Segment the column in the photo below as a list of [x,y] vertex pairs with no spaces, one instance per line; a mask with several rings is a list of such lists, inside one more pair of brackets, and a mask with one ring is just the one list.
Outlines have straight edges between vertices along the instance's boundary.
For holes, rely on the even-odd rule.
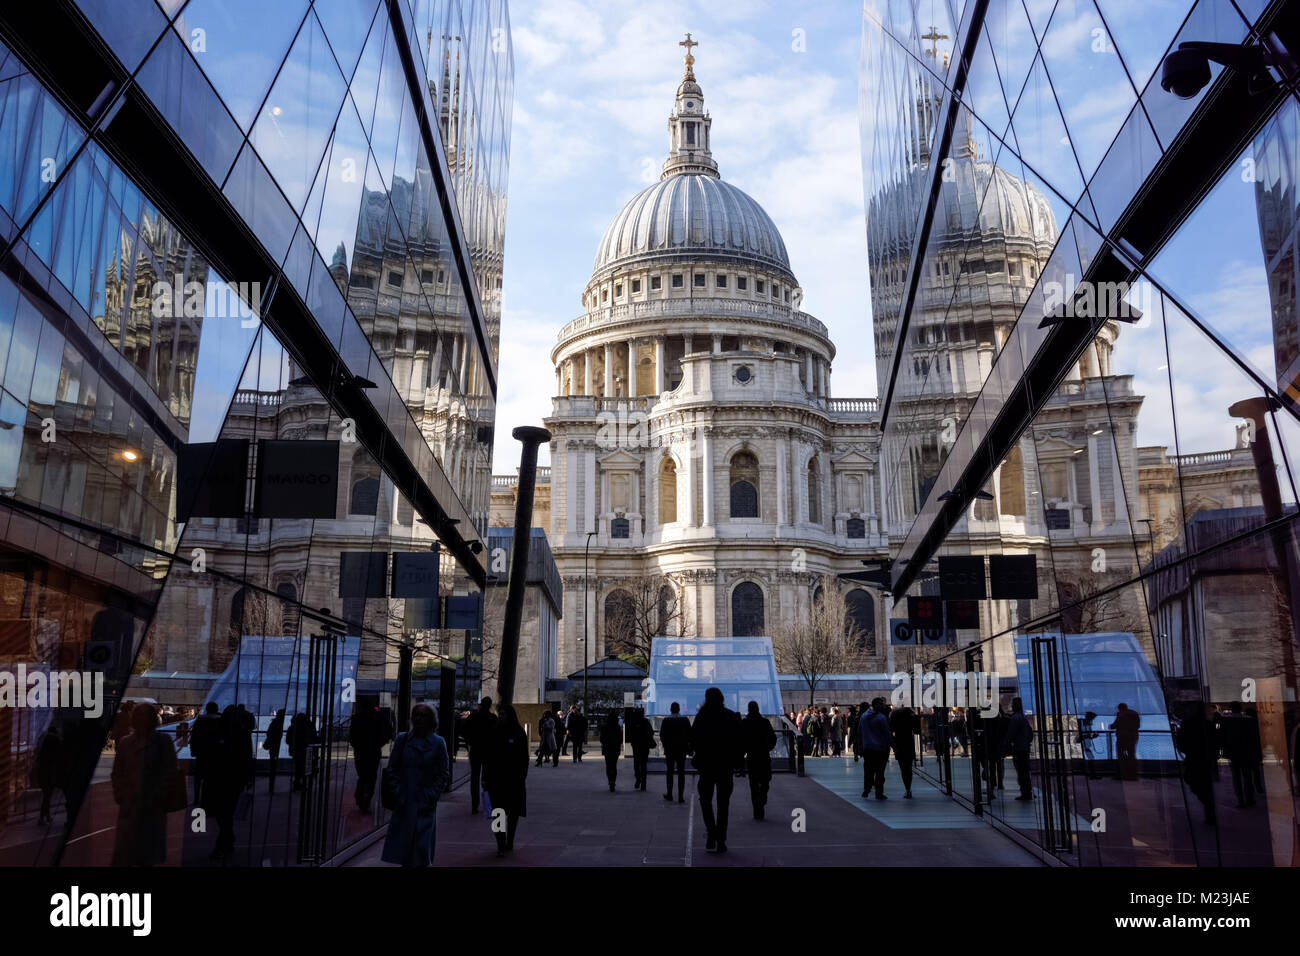
[[606,398],[614,396],[613,356],[613,348],[612,343],[605,343],[604,348],[604,395]]
[[566,488],[566,535],[572,540],[576,539],[578,531],[577,522],[577,498],[578,484],[576,479],[577,475],[577,454],[572,445],[568,445],[566,449],[564,468],[564,481]]
[[661,394],[667,391],[667,379],[665,367],[665,343],[663,335],[655,337],[656,394]]
[[429,368],[430,369],[426,377],[426,387],[438,385],[440,377],[443,345],[442,335],[438,334],[435,338],[436,343],[433,358]]
[[596,465],[594,448],[585,449],[584,476],[585,502],[585,525],[583,533],[599,529],[596,520]]
[[695,468],[694,437],[688,435],[685,455],[684,483],[679,476],[677,502],[679,520],[683,521],[686,527],[694,527],[695,523],[694,494],[694,472]]
[[819,359],[816,365],[818,384],[817,394],[823,398],[826,394],[826,366],[824,362]]
[[722,351],[722,335],[712,335],[712,352],[716,354]]
[[628,340],[627,345],[627,389],[626,394],[630,397],[635,397],[637,393],[636,372],[636,348],[634,340]]
[[691,354],[693,351],[693,334],[684,334],[684,354]]
[[776,514],[777,534],[779,535],[781,526],[786,525],[786,509],[787,496],[786,487],[787,481],[786,458],[786,449],[785,442],[778,437],[776,443]]
[[807,392],[814,392],[815,388],[813,366],[813,360],[811,352],[805,352],[805,388]]
[[705,428],[702,435],[702,511],[703,517],[702,526],[708,527],[714,525],[713,476],[712,441],[710,430]]
[[585,349],[582,353],[584,364],[584,389],[583,394],[588,396],[593,395],[592,354],[591,349]]

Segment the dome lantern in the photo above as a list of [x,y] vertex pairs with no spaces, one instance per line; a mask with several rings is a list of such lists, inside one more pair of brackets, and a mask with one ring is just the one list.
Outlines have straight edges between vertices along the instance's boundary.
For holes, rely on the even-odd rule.
[[711,117],[704,111],[702,91],[695,77],[693,69],[695,60],[690,50],[699,44],[687,32],[686,39],[678,44],[686,49],[683,80],[678,88],[673,111],[669,116],[670,153],[663,165],[661,179],[685,173],[705,174],[716,178],[720,175],[710,150]]

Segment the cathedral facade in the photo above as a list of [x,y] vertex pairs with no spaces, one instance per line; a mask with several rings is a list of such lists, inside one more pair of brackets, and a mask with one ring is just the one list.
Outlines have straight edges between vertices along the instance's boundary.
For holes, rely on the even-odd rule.
[[[802,293],[780,233],[758,202],[722,179],[711,151],[711,124],[687,39],[685,70],[668,122],[670,150],[659,181],[638,193],[615,215],[597,249],[592,275],[582,295],[583,314],[562,328],[553,352],[557,392],[546,425],[552,431],[548,533],[564,584],[564,610],[558,646],[561,674],[628,648],[625,631],[630,617],[650,618],[639,629],[691,636],[769,635],[804,613],[830,573],[861,569],[860,559],[885,554],[875,473],[879,440],[874,398],[831,398],[831,369],[836,350],[823,323],[800,309]],[[868,660],[881,653],[884,622],[878,598],[861,587],[843,587],[846,610],[855,623],[855,647]]]

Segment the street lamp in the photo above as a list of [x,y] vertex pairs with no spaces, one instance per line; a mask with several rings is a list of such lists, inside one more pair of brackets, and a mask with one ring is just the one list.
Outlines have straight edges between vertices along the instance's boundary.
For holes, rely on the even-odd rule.
[[589,599],[588,568],[589,550],[591,538],[596,535],[599,531],[588,531],[586,538],[586,544],[584,550],[584,665],[583,674],[583,692],[582,701],[584,718],[588,719],[587,696],[589,634]]

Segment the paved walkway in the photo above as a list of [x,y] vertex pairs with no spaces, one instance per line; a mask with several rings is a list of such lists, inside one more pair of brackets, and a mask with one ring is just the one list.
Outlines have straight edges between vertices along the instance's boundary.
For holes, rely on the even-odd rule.
[[[617,792],[608,792],[602,760],[597,756],[577,765],[565,758],[558,767],[531,767],[528,778],[528,816],[521,820],[514,853],[498,861],[487,819],[470,814],[467,784],[445,796],[438,807],[437,866],[840,866],[905,865],[928,866],[1034,865],[1037,861],[1008,839],[956,807],[926,784],[914,784],[915,801],[902,800],[902,786],[893,778],[889,784],[897,799],[861,801],[861,770],[852,761],[829,758],[809,761],[809,777],[775,774],[764,821],[753,820],[747,778],[738,778],[732,800],[727,853],[721,856],[704,850],[705,834],[693,775],[687,778],[687,804],[663,801],[664,776],[651,772],[647,793],[632,790],[631,760],[621,759]],[[380,865],[381,841],[350,861],[348,865]],[[845,790],[848,779],[857,779],[855,792]]]

